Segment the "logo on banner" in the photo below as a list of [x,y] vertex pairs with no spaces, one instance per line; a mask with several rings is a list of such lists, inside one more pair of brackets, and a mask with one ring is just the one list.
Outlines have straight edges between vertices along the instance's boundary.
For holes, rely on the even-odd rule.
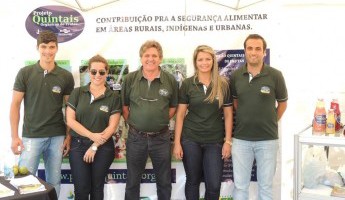
[[45,6],[34,9],[27,18],[25,23],[27,31],[35,40],[41,31],[48,30],[52,31],[56,34],[58,38],[58,42],[61,43],[69,41],[75,38],[81,34],[85,26],[85,22],[83,16],[77,11],[73,9],[63,6]]

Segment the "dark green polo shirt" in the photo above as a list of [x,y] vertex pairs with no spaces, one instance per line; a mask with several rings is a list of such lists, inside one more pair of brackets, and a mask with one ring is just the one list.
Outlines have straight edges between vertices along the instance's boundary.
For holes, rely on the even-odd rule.
[[[188,104],[188,113],[184,119],[183,128],[183,132],[182,136],[189,139],[197,142],[206,143],[221,142],[224,140],[225,132],[225,128],[223,119],[223,107],[219,108],[219,102],[216,98],[212,103],[205,101],[211,91],[212,87],[208,87],[205,95],[203,83],[202,85],[197,78],[194,81],[194,76],[184,80],[179,91],[179,104]],[[224,107],[232,106],[230,91],[224,97]]]
[[234,138],[245,140],[254,141],[269,140],[278,139],[278,121],[277,116],[276,101],[281,102],[287,101],[288,95],[283,75],[280,71],[265,64],[261,72],[249,82],[249,74],[246,65],[234,71],[231,77],[231,93],[234,99],[238,99],[238,107],[236,111]]
[[[109,119],[111,115],[121,112],[121,99],[118,92],[113,91],[107,87],[104,95],[101,96],[91,102],[90,84],[77,88],[73,90],[68,101],[67,105],[71,108],[76,112],[76,120],[80,123],[87,129],[95,133],[100,133],[109,126]],[[71,130],[71,135],[75,137],[84,137],[77,133],[73,130]]]
[[124,80],[121,93],[124,106],[129,106],[129,112],[128,123],[137,129],[143,131],[159,131],[169,125],[169,109],[172,107],[176,107],[178,102],[178,86],[174,77],[170,74],[160,69],[160,77],[153,80],[149,85],[147,80],[142,73],[142,69],[127,74]]
[[54,70],[49,73],[45,73],[45,72],[38,62],[35,64],[21,68],[16,77],[13,90],[25,93],[24,98],[24,111],[23,130],[22,135],[23,137],[36,138],[57,136],[66,134],[66,127],[64,122],[62,109],[63,101],[63,96],[70,94],[74,87],[74,80],[72,74],[66,70],[57,66],[56,63]]

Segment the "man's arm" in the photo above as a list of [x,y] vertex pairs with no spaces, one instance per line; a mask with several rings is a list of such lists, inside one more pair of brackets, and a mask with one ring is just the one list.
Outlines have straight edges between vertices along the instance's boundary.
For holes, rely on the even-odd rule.
[[284,113],[287,107],[287,101],[283,101],[285,102],[278,102],[277,111],[277,117],[278,121],[280,120]]
[[233,110],[236,111],[238,107],[238,100],[237,99],[233,99]]
[[170,107],[169,110],[169,119],[170,119],[174,116],[176,111],[176,107]]
[[25,148],[20,137],[19,139],[18,129],[20,118],[20,109],[22,101],[24,98],[24,92],[14,91],[13,90],[12,100],[10,110],[10,117],[11,135],[12,141],[11,146],[12,152],[17,155],[21,153],[21,151]]
[[123,106],[122,109],[122,115],[125,121],[129,120],[128,119],[129,113],[129,106]]

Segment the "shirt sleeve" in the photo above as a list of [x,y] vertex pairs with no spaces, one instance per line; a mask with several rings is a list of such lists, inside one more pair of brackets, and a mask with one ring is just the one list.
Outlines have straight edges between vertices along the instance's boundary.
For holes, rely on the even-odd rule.
[[26,80],[25,76],[24,69],[23,67],[18,73],[15,79],[14,86],[13,85],[13,90],[21,92],[26,92],[26,83],[25,78]]
[[65,95],[70,95],[74,88],[75,83],[74,80],[73,75],[70,73],[68,73],[66,77],[67,85],[66,83],[66,88],[64,94]]
[[185,79],[182,83],[180,88],[179,91],[179,98],[178,103],[181,104],[189,104],[189,97],[187,93],[187,84],[188,86],[187,81],[189,80]]
[[130,92],[131,82],[129,78],[129,75],[128,75],[123,78],[123,79],[121,91],[121,101],[123,106],[129,106],[130,102],[129,95],[130,97]]
[[230,77],[230,89],[231,99],[237,99],[237,93],[235,85],[235,79],[234,72]]
[[80,88],[77,88],[73,90],[70,95],[68,99],[67,106],[68,106],[74,110],[75,112],[76,110],[79,98]]
[[176,78],[173,78],[172,83],[172,89],[173,87],[172,93],[172,97],[170,101],[170,107],[176,107],[178,103],[178,95],[179,89],[178,82],[174,79]]
[[279,102],[283,102],[288,100],[288,94],[285,82],[285,80],[281,72],[278,73],[278,78],[276,82],[276,100]]
[[114,95],[112,97],[113,99],[112,104],[111,115],[117,113],[121,113],[122,111],[122,109],[121,98],[117,92],[114,92]]
[[230,85],[227,86],[227,91],[225,95],[224,96],[223,105],[224,107],[228,107],[233,105],[233,101],[232,98],[233,100],[230,89]]

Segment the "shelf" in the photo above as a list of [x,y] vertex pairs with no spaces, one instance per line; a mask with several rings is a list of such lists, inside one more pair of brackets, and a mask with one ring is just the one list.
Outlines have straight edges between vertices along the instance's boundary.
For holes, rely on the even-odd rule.
[[315,188],[311,189],[305,188],[303,187],[302,178],[302,152],[303,150],[302,145],[313,145],[328,146],[332,146],[345,147],[345,138],[343,134],[343,129],[341,132],[334,135],[323,135],[319,136],[315,135],[312,135],[312,129],[310,125],[302,131],[295,135],[294,144],[294,199],[297,200],[345,200],[345,198],[336,197],[330,196],[332,189],[331,187],[323,185],[319,185]]
[[302,189],[300,194],[299,195],[299,199],[308,200],[345,200],[345,198],[336,197],[330,196],[332,189],[331,187],[323,185],[318,185],[318,186],[312,189],[304,188]]
[[312,131],[311,128],[309,128],[303,132],[299,133],[299,141],[300,143],[309,144],[319,145],[328,146],[345,146],[345,138],[343,134],[338,133],[334,135],[327,135],[329,136],[324,135],[320,136],[314,135],[312,135]]

